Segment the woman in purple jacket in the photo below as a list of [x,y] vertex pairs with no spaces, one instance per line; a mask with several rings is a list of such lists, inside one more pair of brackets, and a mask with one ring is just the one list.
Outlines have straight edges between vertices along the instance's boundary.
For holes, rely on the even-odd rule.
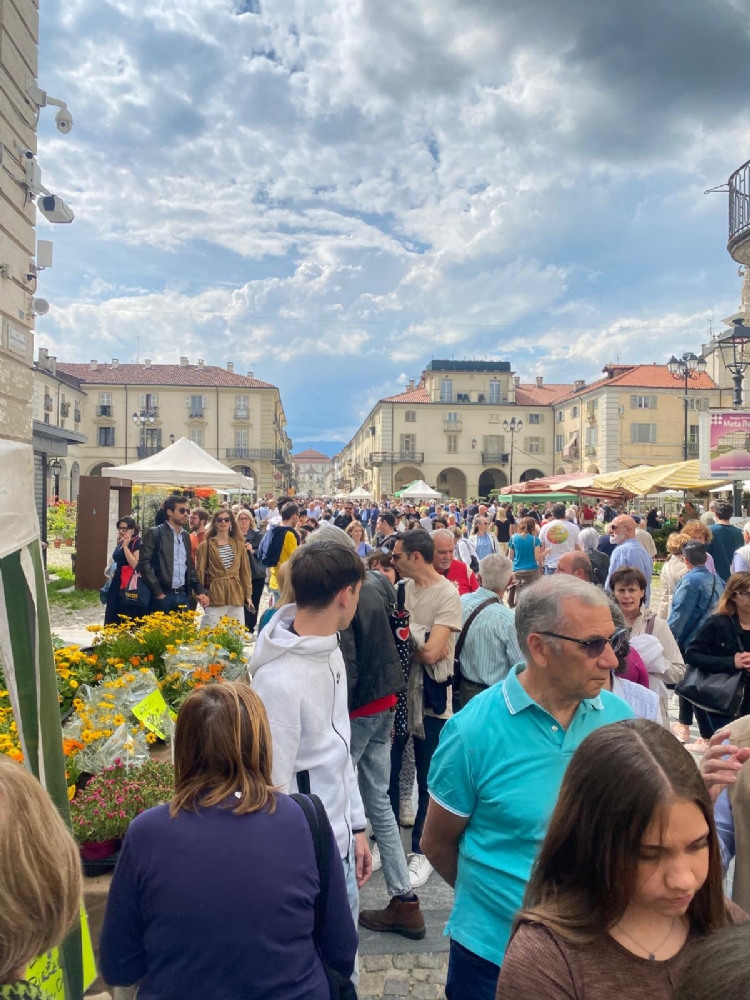
[[199,688],[185,701],[178,718],[175,740],[175,793],[172,803],[144,811],[129,827],[111,886],[100,943],[100,967],[107,984],[125,986],[139,983],[138,1000],[246,1000],[328,1000],[330,993],[323,962],[347,978],[353,973],[357,940],[346,891],[343,868],[331,829],[326,823],[330,857],[329,894],[319,953],[313,941],[315,901],[321,888],[310,829],[301,807],[292,799],[271,787],[272,746],[267,717],[261,701],[246,683],[229,683]]

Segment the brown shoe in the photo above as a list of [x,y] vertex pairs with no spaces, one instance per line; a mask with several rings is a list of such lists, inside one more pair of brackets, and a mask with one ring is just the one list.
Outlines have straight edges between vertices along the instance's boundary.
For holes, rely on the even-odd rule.
[[386,909],[376,910],[365,910],[359,913],[359,924],[367,929],[378,932],[393,932],[414,940],[422,940],[426,934],[424,917],[421,912],[418,899],[411,902],[402,900],[398,897],[392,897]]

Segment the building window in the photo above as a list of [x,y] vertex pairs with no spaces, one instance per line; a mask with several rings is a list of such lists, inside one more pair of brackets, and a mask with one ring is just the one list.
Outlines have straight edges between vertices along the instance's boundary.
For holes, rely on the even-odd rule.
[[501,423],[503,418],[501,413],[490,413],[489,416],[489,423]]
[[699,425],[692,425],[692,423],[689,427],[689,444],[696,446],[699,444]]
[[585,428],[585,444],[587,445],[594,446],[598,444],[598,425],[594,424]]
[[492,379],[489,383],[489,404],[494,405],[499,405],[501,402],[501,384],[499,379]]
[[565,411],[561,410],[556,412],[555,417],[555,422],[560,423],[564,422],[565,416],[564,417],[564,412]]
[[112,402],[112,394],[109,392],[99,392],[99,406],[111,406]]
[[114,447],[115,443],[115,427],[98,427],[98,447]]
[[564,445],[564,434],[555,434],[555,452],[562,452]]
[[235,447],[238,449],[247,449],[249,446],[249,430],[246,428],[237,428],[235,431]]
[[577,406],[573,406],[570,411],[570,417],[573,419],[578,418],[579,414],[579,407]]
[[528,421],[530,425],[537,425],[542,422],[540,413],[529,413],[528,416]]
[[542,454],[542,437],[528,437],[527,444],[527,454]]
[[630,405],[631,409],[657,409],[657,395],[631,395],[630,400]]
[[453,381],[449,378],[442,378],[440,385],[440,403],[449,403],[453,401]]
[[200,427],[191,427],[189,430],[189,440],[202,448],[204,447],[204,429]]
[[416,422],[416,411],[412,410],[406,410],[405,413],[405,422]]
[[412,453],[416,451],[416,434],[402,434],[400,437],[400,448],[401,452]]
[[186,395],[185,400],[185,406],[189,409],[189,418],[203,418],[205,410],[208,405],[208,395]]
[[706,397],[700,397],[688,396],[688,410],[694,410],[707,411],[709,407],[709,399]]
[[631,423],[631,443],[642,444],[655,444],[657,439],[657,424],[653,423]]
[[446,415],[446,420],[450,423],[458,423],[460,419],[459,413],[454,411],[455,412],[448,412]]
[[158,409],[158,393],[140,393],[140,408],[143,410],[152,411]]
[[235,409],[239,411],[249,411],[249,396],[245,395],[239,395],[235,397]]
[[458,454],[458,447],[459,435],[455,434],[447,434],[447,452],[450,454]]

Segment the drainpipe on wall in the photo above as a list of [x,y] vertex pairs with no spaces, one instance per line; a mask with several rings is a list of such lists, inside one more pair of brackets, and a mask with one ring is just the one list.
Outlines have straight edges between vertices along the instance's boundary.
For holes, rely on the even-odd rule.
[[125,439],[125,457],[124,464],[128,464],[128,438],[130,418],[128,412],[129,408],[128,401],[128,387],[126,384],[125,389],[125,433],[124,431]]

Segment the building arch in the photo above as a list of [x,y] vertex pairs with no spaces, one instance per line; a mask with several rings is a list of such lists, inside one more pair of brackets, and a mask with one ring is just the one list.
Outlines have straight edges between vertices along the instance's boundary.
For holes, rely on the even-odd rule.
[[508,480],[507,476],[503,470],[495,468],[488,468],[483,471],[479,477],[478,492],[480,497],[487,498],[492,490],[500,489],[508,485]]
[[586,470],[588,474],[599,474],[600,471],[597,465],[593,464],[592,464]]
[[465,501],[467,497],[467,483],[465,474],[460,470],[454,467],[450,467],[441,471],[438,475],[436,485],[436,489],[450,497],[454,497]]
[[525,482],[541,478],[543,478],[545,474],[541,471],[537,469],[533,469],[526,470],[520,477],[520,482]]
[[89,471],[89,476],[102,476],[102,469],[107,468],[111,468],[115,467],[113,462],[101,462],[99,463],[95,463]]
[[556,471],[556,475],[564,475],[566,474],[566,470],[561,466]]
[[422,475],[419,469],[409,466],[404,466],[394,472],[394,479],[395,489],[399,490],[413,482],[422,478]]

